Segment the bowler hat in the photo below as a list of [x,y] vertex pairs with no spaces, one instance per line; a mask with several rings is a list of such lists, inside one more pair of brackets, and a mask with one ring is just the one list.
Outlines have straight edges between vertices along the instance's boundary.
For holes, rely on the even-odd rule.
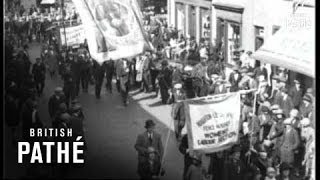
[[145,124],[145,128],[154,127],[155,126],[155,122],[154,124],[153,120],[150,120],[150,119],[146,121]]

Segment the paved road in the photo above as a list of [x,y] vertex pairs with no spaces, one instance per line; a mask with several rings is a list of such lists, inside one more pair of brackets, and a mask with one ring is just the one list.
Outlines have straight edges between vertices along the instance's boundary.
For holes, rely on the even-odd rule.
[[[144,131],[144,123],[146,119],[152,119],[157,122],[156,129],[162,136],[163,145],[170,130],[170,135],[166,151],[164,167],[166,171],[166,175],[161,179],[178,179],[182,178],[183,161],[183,156],[179,153],[176,141],[172,131],[171,106],[160,104],[160,99],[153,94],[138,93],[135,91],[130,92],[130,103],[128,107],[123,107],[121,103],[120,94],[116,92],[115,87],[112,95],[108,93],[103,88],[102,93],[102,99],[96,100],[94,94],[94,87],[90,86],[89,93],[81,93],[79,99],[83,107],[84,113],[86,117],[85,122],[85,134],[88,144],[88,158],[83,169],[71,169],[68,178],[112,178],[117,179],[122,178],[131,179],[138,178],[136,171],[137,165],[137,154],[134,148],[135,141],[138,134]],[[7,146],[5,148],[6,153],[7,177],[19,177],[23,175],[24,171],[24,167],[12,162],[17,162],[17,148],[13,148],[10,143],[10,138],[7,129],[5,132],[6,137],[5,142]],[[52,126],[48,120],[47,105],[49,96],[53,93],[53,88],[59,85],[62,86],[62,81],[57,77],[51,80],[47,75],[45,91],[43,97],[39,99],[39,108],[40,116],[47,126]],[[40,48],[39,44],[31,44],[29,53],[33,59],[40,55]]]

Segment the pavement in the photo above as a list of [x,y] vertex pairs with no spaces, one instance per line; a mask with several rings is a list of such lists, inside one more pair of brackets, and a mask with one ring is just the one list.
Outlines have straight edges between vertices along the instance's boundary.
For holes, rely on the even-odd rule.
[[[122,106],[120,94],[116,91],[115,84],[113,84],[113,94],[108,93],[105,88],[102,88],[101,99],[97,100],[94,95],[94,86],[90,86],[88,93],[80,93],[79,100],[82,105],[85,116],[84,129],[85,127],[85,136],[88,147],[88,153],[84,167],[71,169],[66,178],[88,178],[93,179],[97,178],[114,179],[138,179],[137,171],[137,153],[134,147],[137,135],[145,131],[144,124],[147,119],[153,119],[156,123],[156,131],[162,135],[162,140],[164,147],[168,138],[168,142],[165,151],[164,162],[163,166],[166,172],[162,179],[178,179],[182,178],[183,168],[183,156],[178,150],[178,146],[173,131],[173,121],[171,117],[171,105],[162,105],[159,97],[155,97],[155,93],[146,94],[135,91],[130,92],[130,104],[126,107]],[[11,146],[11,137],[6,127],[4,132],[5,136],[4,141],[6,145],[4,148],[5,156],[5,176],[8,178],[22,177],[25,172],[25,166],[17,164],[17,147]],[[52,125],[50,124],[47,106],[49,97],[53,92],[54,87],[64,85],[59,77],[51,78],[47,75],[44,95],[39,100],[39,111],[41,119],[48,128]],[[29,54],[33,63],[35,58],[40,56],[40,44],[30,44]]]

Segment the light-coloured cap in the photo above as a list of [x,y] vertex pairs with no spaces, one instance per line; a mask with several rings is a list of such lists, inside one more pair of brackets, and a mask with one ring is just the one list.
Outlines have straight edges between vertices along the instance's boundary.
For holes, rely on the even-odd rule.
[[267,173],[276,173],[276,170],[272,167],[268,167],[267,169]]
[[290,125],[292,124],[292,119],[290,118],[288,118],[284,120],[283,124]]
[[63,88],[61,87],[56,87],[54,91],[57,92],[62,92],[63,90]]
[[292,109],[290,112],[290,116],[293,117],[297,117],[299,113],[300,112],[296,109]]
[[174,85],[174,88],[177,89],[181,89],[182,88],[182,84],[180,83],[178,83]]
[[311,124],[311,122],[309,118],[303,118],[300,122],[302,126],[306,126]]
[[190,66],[185,66],[184,71],[191,71],[193,68]]

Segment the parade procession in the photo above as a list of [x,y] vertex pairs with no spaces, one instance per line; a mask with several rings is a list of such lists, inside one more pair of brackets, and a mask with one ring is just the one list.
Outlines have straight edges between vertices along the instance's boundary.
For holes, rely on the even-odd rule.
[[4,179],[36,178],[73,179],[207,180],[316,180],[315,115],[316,92],[315,83],[315,0],[4,0],[4,104],[3,155]]

